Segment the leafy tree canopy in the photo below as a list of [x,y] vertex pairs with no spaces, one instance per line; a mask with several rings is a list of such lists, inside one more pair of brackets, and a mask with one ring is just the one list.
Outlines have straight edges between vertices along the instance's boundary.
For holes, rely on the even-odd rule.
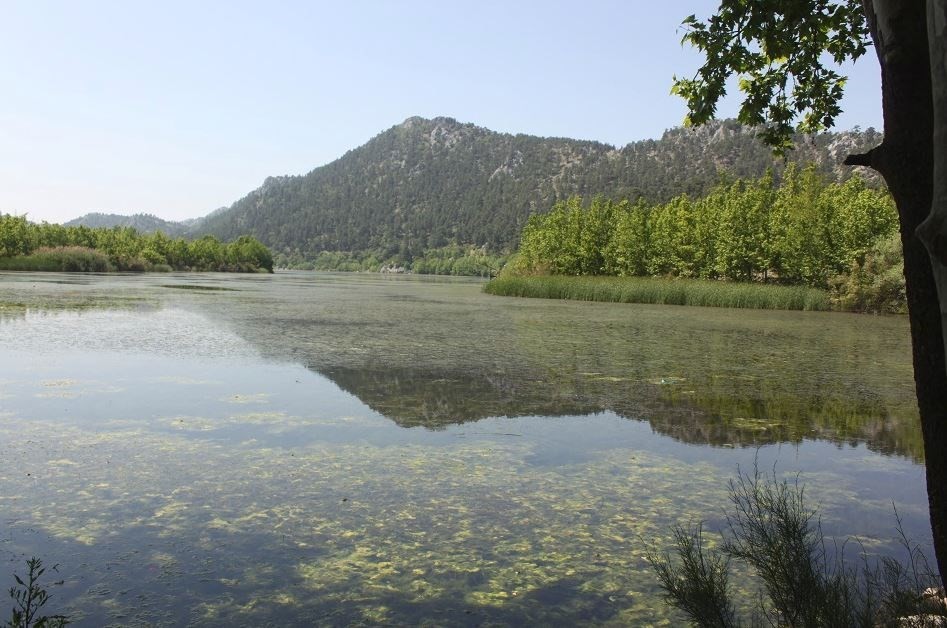
[[686,124],[703,124],[714,117],[718,101],[726,94],[726,80],[735,73],[739,78],[739,88],[744,95],[738,118],[744,124],[762,127],[761,137],[779,152],[792,148],[792,132],[814,133],[833,127],[846,79],[832,67],[862,57],[871,41],[861,0],[832,1],[828,0],[756,0],[723,0],[716,14],[704,21],[691,14],[682,22],[687,31],[682,40],[705,53],[706,61],[693,78],[675,78],[672,91],[686,99],[689,111]]

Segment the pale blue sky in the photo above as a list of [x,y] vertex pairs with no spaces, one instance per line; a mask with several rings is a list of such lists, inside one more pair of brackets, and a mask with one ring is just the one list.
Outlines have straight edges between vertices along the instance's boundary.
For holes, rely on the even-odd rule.
[[[679,22],[688,14],[709,15],[717,4],[712,0],[645,2],[606,0],[520,2],[366,1],[175,2],[2,0],[0,16],[0,212],[27,213],[32,220],[64,221],[90,211],[123,213],[148,212],[171,220],[196,217],[241,198],[270,175],[300,174],[331,161],[409,116],[449,116],[498,131],[597,140],[620,146],[635,140],[657,137],[684,118],[683,102],[668,93],[673,74],[691,75],[700,61],[695,51],[680,46]],[[873,51],[845,70],[851,79],[838,128],[881,126],[880,81]],[[719,113],[733,116],[736,105],[728,102]]]

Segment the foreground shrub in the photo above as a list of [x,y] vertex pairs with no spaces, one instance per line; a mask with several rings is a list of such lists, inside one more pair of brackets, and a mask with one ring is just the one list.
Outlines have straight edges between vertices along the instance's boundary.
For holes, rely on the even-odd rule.
[[906,301],[903,254],[899,234],[895,234],[877,242],[866,252],[862,261],[855,261],[850,271],[833,277],[830,281],[831,300],[842,310],[881,313],[906,313]]
[[[17,584],[8,591],[14,603],[11,619],[6,623],[6,628],[60,628],[67,625],[69,621],[65,615],[53,615],[49,616],[41,614],[43,608],[49,601],[51,596],[40,581],[46,570],[39,558],[33,557],[27,561],[28,573],[25,581],[19,576],[14,573],[14,578]],[[60,581],[52,584],[58,585],[63,583]],[[55,565],[52,570],[57,570]]]
[[[684,612],[697,627],[729,627],[752,625],[818,627],[947,626],[947,616],[942,591],[936,592],[940,577],[932,573],[922,552],[904,536],[898,519],[898,532],[910,558],[907,566],[889,557],[872,564],[863,551],[859,568],[845,564],[843,544],[831,557],[815,512],[806,506],[803,488],[797,484],[766,477],[756,471],[751,475],[742,474],[729,485],[731,507],[721,549],[708,549],[701,524],[689,530],[679,526],[675,530],[676,556],[654,552],[648,557],[670,604]],[[735,559],[749,566],[763,584],[756,599],[756,610],[749,619],[739,617],[729,580],[730,564]]]

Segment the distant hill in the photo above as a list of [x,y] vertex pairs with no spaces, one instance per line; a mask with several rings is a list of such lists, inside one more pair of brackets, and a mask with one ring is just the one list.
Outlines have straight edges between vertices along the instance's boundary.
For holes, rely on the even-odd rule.
[[[556,200],[576,194],[663,201],[682,193],[701,195],[723,177],[756,177],[772,167],[778,172],[784,167],[756,137],[755,131],[732,121],[719,121],[699,128],[677,128],[665,132],[661,139],[640,141],[618,148],[598,142],[499,133],[449,118],[423,119],[415,116],[387,130],[337,160],[301,176],[268,177],[261,186],[225,210],[216,212],[191,229],[192,234],[210,233],[227,240],[249,232],[279,253],[311,255],[321,251],[376,251],[382,256],[400,253],[410,255],[453,242],[501,250],[515,248],[523,225],[531,213],[547,211]],[[837,178],[847,177],[852,169],[839,165],[848,153],[881,143],[881,134],[871,130],[801,136],[788,161],[817,164],[822,171]]]
[[177,237],[183,235],[188,229],[188,224],[184,222],[175,222],[162,219],[150,214],[140,214],[126,215],[99,213],[90,213],[64,223],[66,227],[83,225],[92,228],[123,226],[133,227],[138,231],[144,233],[161,231],[168,235]]
[[168,221],[151,214],[141,213],[129,215],[113,214],[92,212],[64,223],[64,226],[77,226],[82,225],[92,228],[124,226],[133,227],[139,232],[146,233],[161,231],[167,235],[175,237],[201,235],[200,230],[201,226],[206,219],[228,210],[228,207],[221,207],[204,216],[180,221]]

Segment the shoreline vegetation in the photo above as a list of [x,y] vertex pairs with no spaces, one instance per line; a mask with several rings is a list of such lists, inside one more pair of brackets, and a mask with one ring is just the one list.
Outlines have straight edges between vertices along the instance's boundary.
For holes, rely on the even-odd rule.
[[856,176],[842,183],[828,180],[811,167],[799,171],[791,164],[778,180],[771,173],[754,180],[723,182],[701,199],[681,195],[664,204],[631,203],[597,197],[586,203],[578,196],[557,203],[548,213],[532,215],[522,231],[519,251],[484,289],[489,294],[567,299],[773,309],[831,310],[880,313],[906,312],[903,260],[894,205],[887,191],[875,189]]
[[321,251],[316,255],[308,258],[296,253],[289,255],[279,252],[275,257],[276,267],[292,270],[309,270],[339,272],[363,272],[408,273],[431,275],[480,277],[495,277],[510,258],[510,254],[489,252],[486,246],[460,245],[455,243],[439,247],[424,249],[421,255],[412,256],[407,252],[379,250],[355,251]]
[[589,301],[761,309],[824,311],[836,309],[828,291],[802,286],[785,286],[755,283],[650,277],[566,276],[549,275],[533,276],[515,276],[505,275],[488,282],[484,287],[485,292],[492,295]]
[[0,270],[17,271],[73,272],[168,272],[172,271],[273,272],[273,257],[268,248],[251,236],[241,236],[229,243],[223,243],[213,236],[206,236],[190,241],[180,238],[172,239],[159,231],[143,235],[132,227],[91,228],[83,226],[69,227],[44,222],[39,224],[30,223],[25,216],[0,214]]

